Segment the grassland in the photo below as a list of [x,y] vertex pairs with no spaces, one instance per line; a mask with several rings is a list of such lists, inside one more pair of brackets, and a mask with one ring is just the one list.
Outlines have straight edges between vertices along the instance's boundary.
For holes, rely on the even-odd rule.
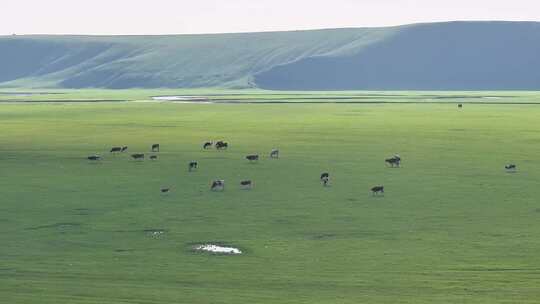
[[[60,102],[0,103],[0,192],[0,303],[492,303],[540,303],[540,187],[540,164],[536,157],[540,148],[539,105],[510,103],[522,100],[538,100],[538,94],[509,92],[508,104],[466,104],[462,110],[448,103],[379,104],[189,104],[125,102]],[[131,152],[148,152],[151,143],[161,143],[162,149],[158,162],[134,162],[125,155],[111,156],[106,152],[112,145],[128,145]],[[246,253],[238,257],[194,253],[189,248],[194,243],[216,242],[239,247]],[[281,148],[281,159],[250,164],[242,158],[249,153],[267,154],[273,146]],[[201,151],[202,141],[223,138],[231,143],[229,151]],[[167,95],[172,92],[134,92],[123,95],[118,91],[118,100],[145,100],[146,96]],[[404,160],[402,169],[386,168],[382,159],[398,152]],[[217,177],[227,180],[227,190],[221,194],[209,192],[209,182]],[[331,172],[332,186],[324,189],[317,179],[322,171]],[[248,178],[256,182],[253,191],[241,191],[236,182]],[[385,197],[372,197],[368,188],[383,183],[386,189]],[[62,97],[79,96],[79,101],[95,97],[91,91],[70,92]],[[84,157],[99,152],[106,158],[99,164],[90,164]],[[186,162],[198,159],[201,169],[189,175]],[[518,173],[505,173],[504,164],[517,163]],[[252,100],[264,92],[250,92],[238,99]],[[161,186],[172,186],[172,192],[165,196],[158,193]],[[110,99],[110,92],[101,91],[97,99]],[[458,96],[478,93],[433,93]],[[163,229],[166,233],[157,237],[150,232]],[[460,102],[462,98],[437,100]],[[430,93],[409,93],[408,97]],[[361,94],[338,92],[329,94]]]

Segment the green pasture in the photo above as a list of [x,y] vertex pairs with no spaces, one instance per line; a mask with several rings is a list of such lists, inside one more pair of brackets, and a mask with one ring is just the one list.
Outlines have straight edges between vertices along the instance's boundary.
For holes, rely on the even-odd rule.
[[[466,104],[460,111],[454,103],[422,104],[188,104],[133,102],[91,102],[19,103],[12,100],[0,104],[0,303],[145,303],[341,303],[540,303],[540,122],[540,106],[520,104]],[[152,143],[162,144],[158,162],[129,160],[129,154],[109,155],[109,147],[127,145],[130,152],[148,153]],[[245,254],[234,256],[203,254],[190,250],[194,244],[215,243],[239,247]],[[168,92],[118,92],[115,100],[141,100]],[[231,143],[228,151],[202,150],[203,141],[223,139]],[[83,100],[112,98],[103,90],[98,97],[90,91],[66,92]],[[404,164],[399,170],[385,167],[384,158],[400,153]],[[225,192],[210,192],[209,185],[214,178],[226,180]],[[331,174],[331,187],[320,186],[319,175],[326,170]],[[385,185],[385,196],[373,197],[369,190],[374,185]],[[240,190],[239,180],[251,179],[256,184],[251,191]],[[91,163],[85,159],[96,152],[105,157],[99,164]],[[262,156],[260,162],[251,164],[243,157],[257,152]],[[271,160],[267,155],[273,147],[281,150],[281,159]],[[199,160],[200,168],[195,172],[186,172],[190,160]],[[517,100],[539,100],[538,94],[522,93]],[[511,162],[519,166],[516,173],[506,173],[503,166]],[[159,191],[162,186],[171,187],[172,192],[164,196]],[[17,96],[18,102],[32,100]],[[459,103],[459,98],[444,100]]]

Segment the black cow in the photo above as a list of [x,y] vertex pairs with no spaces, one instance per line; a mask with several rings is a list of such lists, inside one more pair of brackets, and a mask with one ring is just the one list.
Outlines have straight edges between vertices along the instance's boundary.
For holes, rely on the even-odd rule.
[[373,195],[382,194],[384,194],[384,186],[376,186],[371,189]]
[[458,104],[458,108],[462,108],[464,106],[462,104]]
[[517,168],[518,167],[514,164],[507,164],[509,165],[505,165],[505,169],[509,171],[515,171]]
[[322,177],[321,180],[323,184],[325,187],[328,186],[329,182],[329,176],[324,176],[326,177]]
[[205,142],[203,145],[203,149],[205,149],[205,150],[210,148],[214,145],[213,144],[212,142]]
[[144,160],[145,156],[144,154],[132,154],[131,157],[135,160]]
[[150,158],[150,160],[157,160],[158,158],[158,156],[156,155],[152,155],[148,158]]
[[329,173],[325,173],[327,172],[321,174],[320,178],[321,182],[324,178],[329,178]]
[[162,188],[160,189],[161,193],[169,193],[170,192],[170,188]]
[[271,153],[270,154],[270,158],[275,158],[275,159],[279,158],[279,150],[277,149],[272,149]]
[[243,180],[245,181],[241,181],[240,184],[243,189],[251,189],[253,184],[251,180]]
[[93,156],[88,156],[87,159],[91,161],[100,161],[101,159],[102,158],[98,155],[91,155]]
[[211,189],[213,191],[223,191],[225,187],[225,181],[223,180],[216,180],[212,182]]
[[215,145],[216,149],[219,150],[227,149],[228,147],[228,143],[222,141],[218,141]]
[[385,158],[385,163],[389,164],[392,167],[400,167],[401,158],[398,156],[394,156],[394,157],[386,159]]
[[128,146],[123,146],[121,149],[121,151],[122,153],[127,151],[128,150]]
[[151,151],[154,152],[159,152],[160,150],[160,145],[158,144],[153,144],[151,148]]
[[188,166],[188,171],[190,172],[198,168],[198,162],[196,161],[191,161]]
[[259,159],[259,155],[250,155],[246,156],[246,159],[250,161],[251,162],[260,160]]
[[113,147],[112,149],[111,147],[110,153],[122,152],[122,147]]

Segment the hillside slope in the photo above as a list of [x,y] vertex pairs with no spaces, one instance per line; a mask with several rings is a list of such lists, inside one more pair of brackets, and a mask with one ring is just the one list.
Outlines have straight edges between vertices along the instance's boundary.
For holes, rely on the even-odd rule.
[[540,23],[519,23],[501,22],[457,23],[427,24],[402,27],[398,34],[359,50],[356,54],[336,57],[316,56],[299,60],[293,63],[278,66],[257,75],[254,80],[261,87],[269,89],[310,90],[346,90],[350,89],[377,90],[389,89],[398,90],[540,90]]
[[0,82],[7,82],[12,85],[33,85],[38,84],[70,88],[97,87],[108,88],[203,87],[215,86],[238,87],[254,86],[250,82],[251,76],[275,66],[292,62],[314,56],[335,56],[355,51],[365,45],[381,40],[392,33],[395,29],[345,29],[316,31],[207,35],[145,36],[98,37],[90,36],[17,36],[0,38],[0,67]]
[[394,90],[459,90],[540,89],[540,23],[528,22],[453,22],[447,23],[422,24],[388,28],[344,29],[284,32],[235,34],[157,36],[0,36],[0,86],[82,88],[169,88],[218,87],[239,88],[254,87],[279,90],[345,90],[349,89]]

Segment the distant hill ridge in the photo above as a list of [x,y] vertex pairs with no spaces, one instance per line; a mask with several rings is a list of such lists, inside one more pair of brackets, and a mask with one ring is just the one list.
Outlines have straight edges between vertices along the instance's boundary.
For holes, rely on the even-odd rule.
[[197,35],[138,36],[0,36],[0,86],[11,87],[108,88],[184,88],[207,87],[245,88],[252,87],[280,90],[499,90],[540,90],[540,22],[448,22],[420,24],[383,28],[357,28],[304,31]]

